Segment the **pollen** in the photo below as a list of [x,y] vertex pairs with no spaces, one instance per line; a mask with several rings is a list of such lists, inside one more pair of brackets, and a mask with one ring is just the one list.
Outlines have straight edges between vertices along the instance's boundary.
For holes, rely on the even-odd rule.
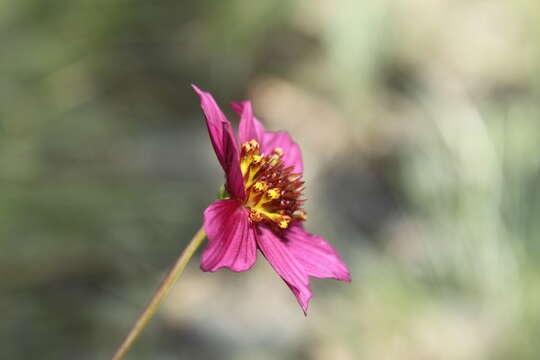
[[262,156],[258,155],[253,155],[252,160],[252,164],[256,166],[260,165],[262,164],[264,160]]
[[248,209],[250,221],[256,223],[266,223],[277,232],[287,229],[291,222],[306,221],[306,214],[301,208],[304,201],[301,197],[304,189],[304,184],[301,173],[294,173],[294,166],[286,166],[283,160],[287,156],[281,147],[270,148],[268,153],[262,153],[260,145],[257,141],[251,140],[241,145],[241,167],[246,195],[244,207]]
[[264,192],[268,189],[268,185],[265,182],[259,181],[254,184],[253,189],[257,192]]
[[260,146],[258,142],[255,140],[253,139],[248,142],[248,143],[253,146],[253,147],[258,149]]
[[248,153],[252,151],[253,149],[251,145],[252,144],[247,143],[243,143],[241,148],[243,152],[244,152]]
[[273,149],[272,154],[278,156],[276,157],[281,158],[283,155],[284,154],[282,148],[278,147],[277,147]]
[[288,227],[289,223],[291,220],[291,218],[287,216],[280,216],[277,220],[276,222],[280,228],[285,229]]
[[280,190],[277,188],[272,188],[266,192],[266,195],[269,199],[274,200],[279,198],[280,196]]
[[243,152],[250,153],[254,153],[259,151],[260,147],[259,143],[255,140],[252,140],[243,144],[242,144],[241,148]]

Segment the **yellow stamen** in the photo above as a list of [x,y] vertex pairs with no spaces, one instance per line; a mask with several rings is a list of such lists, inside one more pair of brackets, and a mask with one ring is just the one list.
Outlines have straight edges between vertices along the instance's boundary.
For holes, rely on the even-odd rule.
[[253,150],[259,150],[260,148],[260,147],[259,143],[255,140],[253,139],[248,142],[248,144],[250,144]]
[[279,158],[281,158],[283,155],[284,154],[282,148],[278,147],[277,147],[273,149],[272,154],[276,155]]
[[[264,158],[260,154],[260,146],[258,142],[254,140],[249,140],[251,141],[246,142],[241,145],[242,155],[240,163],[241,171],[245,177],[248,172],[252,173],[247,178],[252,179],[254,174],[260,167],[264,162]],[[248,181],[249,185],[251,185],[251,181]]]
[[254,190],[258,192],[264,192],[268,189],[268,185],[265,182],[261,181],[257,181],[253,186]]
[[258,155],[253,155],[252,158],[252,164],[257,166],[262,164],[264,159],[263,158],[262,156]]
[[273,188],[269,190],[266,193],[267,198],[271,199],[272,200],[278,199],[280,196],[280,190],[277,188]]
[[248,161],[244,160],[243,159],[240,163],[240,168],[243,175],[245,175],[249,167],[250,163]]
[[285,229],[287,228],[291,219],[289,216],[281,216],[277,218],[277,223],[280,228]]
[[299,208],[302,202],[299,198],[303,182],[299,181],[301,174],[293,174],[290,168],[285,167],[281,159],[284,155],[283,148],[277,147],[262,155],[260,144],[255,140],[251,140],[242,144],[240,164],[243,177],[244,187],[247,195],[243,205],[249,210],[249,220],[255,223],[264,222],[272,223],[276,228],[287,229],[292,221],[300,221],[305,220],[305,213]]
[[248,142],[244,143],[243,143],[241,147],[242,150],[247,153],[251,152],[253,149],[252,145]]

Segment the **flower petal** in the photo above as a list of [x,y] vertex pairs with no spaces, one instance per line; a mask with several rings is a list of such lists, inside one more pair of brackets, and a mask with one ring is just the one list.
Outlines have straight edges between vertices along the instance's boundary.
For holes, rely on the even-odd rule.
[[259,230],[257,238],[257,243],[260,250],[276,272],[285,281],[296,297],[305,314],[307,314],[307,310],[312,294],[309,284],[309,279],[307,274],[302,266],[289,250],[283,240],[279,237],[270,229],[264,226],[259,226]]
[[201,90],[193,84],[192,87],[199,96],[201,101],[201,107],[203,110],[206,120],[206,122],[210,137],[212,143],[219,161],[223,164],[225,153],[225,144],[223,144],[223,124],[229,122],[213,98],[211,94]]
[[245,195],[244,190],[242,176],[239,164],[239,150],[235,135],[231,125],[215,101],[210,93],[202,91],[196,85],[191,85],[200,98],[201,102],[201,107],[205,115],[206,122],[211,141],[218,159],[226,174],[227,182],[226,188],[233,198],[243,199]]
[[263,142],[261,146],[264,153],[270,153],[274,148],[278,147],[282,149],[284,154],[282,160],[285,166],[294,166],[294,173],[303,173],[303,165],[301,152],[299,147],[292,139],[287,132],[282,131],[276,132],[270,132],[266,131],[263,138]]
[[245,194],[243,178],[240,167],[240,156],[239,152],[232,128],[229,122],[223,125],[223,141],[226,150],[222,166],[225,172],[227,181],[226,186],[227,190],[232,198],[242,200],[245,198]]
[[343,281],[351,281],[350,273],[346,265],[341,259],[335,249],[327,242],[322,238],[311,234],[305,231],[302,225],[298,223],[292,223],[285,235],[287,241],[285,243],[289,251],[298,261],[302,266],[308,275],[317,278],[331,278]]
[[201,270],[214,272],[221,268],[226,267],[233,271],[239,272],[248,270],[256,263],[256,247],[255,232],[252,225],[249,221],[247,211],[238,200],[229,199],[227,200],[219,200],[210,205],[204,212],[204,229],[209,241],[203,252],[201,260]]
[[253,115],[251,101],[242,101],[244,102],[231,103],[231,106],[236,113],[241,117],[239,127],[239,132],[240,144],[244,143],[251,140],[255,140],[260,143],[262,143],[264,131],[264,127]]

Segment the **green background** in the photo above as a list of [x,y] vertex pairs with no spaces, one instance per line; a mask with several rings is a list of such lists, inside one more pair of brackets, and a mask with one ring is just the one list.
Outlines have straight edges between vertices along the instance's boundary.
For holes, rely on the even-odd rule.
[[352,270],[352,284],[316,279],[309,316],[305,319],[293,296],[260,255],[253,271],[204,273],[198,269],[198,254],[126,359],[472,359],[537,359],[540,351],[540,96],[540,3],[533,0],[449,1],[396,0],[190,1],[124,0],[30,1],[3,0],[0,9],[0,359],[109,359],[176,257],[202,223],[202,212],[214,199],[224,179],[209,141],[192,82],[212,93],[234,123],[238,121],[226,104],[251,98],[255,112],[269,130],[287,129],[304,150],[308,229],[330,240]]

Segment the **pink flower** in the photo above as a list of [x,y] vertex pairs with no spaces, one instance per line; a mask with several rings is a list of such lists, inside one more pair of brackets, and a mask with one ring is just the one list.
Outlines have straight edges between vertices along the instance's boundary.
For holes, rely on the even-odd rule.
[[214,202],[204,212],[204,228],[209,241],[202,254],[201,270],[214,272],[224,267],[237,272],[249,270],[256,262],[256,249],[260,250],[273,268],[291,289],[305,314],[312,294],[308,277],[329,278],[345,281],[351,281],[348,269],[333,247],[322,238],[305,231],[302,222],[306,220],[306,215],[302,208],[303,181],[301,181],[303,167],[300,149],[286,132],[268,132],[253,115],[251,103],[247,101],[232,104],[233,110],[241,116],[239,127],[240,146],[230,123],[220,109],[210,93],[204,92],[193,85],[194,89],[200,97],[211,141],[218,159],[225,172],[226,181],[225,188],[231,198]]

